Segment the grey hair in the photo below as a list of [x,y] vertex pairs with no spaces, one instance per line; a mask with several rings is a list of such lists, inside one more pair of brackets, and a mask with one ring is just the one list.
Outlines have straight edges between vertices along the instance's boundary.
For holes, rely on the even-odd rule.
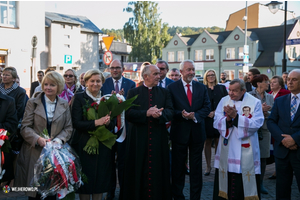
[[293,69],[293,70],[288,73],[290,74],[291,72],[295,72],[300,73],[300,69]]
[[245,82],[243,80],[239,79],[234,79],[228,84],[232,85],[236,83],[239,83],[240,85],[241,92],[243,90],[246,90]]
[[163,60],[159,60],[156,64],[157,66],[158,63],[163,64],[165,64],[167,69],[169,70],[169,66],[167,62]]
[[192,64],[194,67],[195,68],[194,62],[191,60],[185,60],[181,62],[179,66],[180,70],[183,70],[184,66],[184,63],[188,62]]
[[145,67],[144,65],[143,71],[142,69],[141,75],[144,81],[144,75],[150,75],[151,72],[150,67],[152,65],[146,65]]

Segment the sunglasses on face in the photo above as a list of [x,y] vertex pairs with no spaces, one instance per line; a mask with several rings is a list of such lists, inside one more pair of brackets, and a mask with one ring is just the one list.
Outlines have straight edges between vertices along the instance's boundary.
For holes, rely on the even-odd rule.
[[65,74],[64,77],[67,78],[68,77],[73,78],[75,76],[73,75],[69,75]]

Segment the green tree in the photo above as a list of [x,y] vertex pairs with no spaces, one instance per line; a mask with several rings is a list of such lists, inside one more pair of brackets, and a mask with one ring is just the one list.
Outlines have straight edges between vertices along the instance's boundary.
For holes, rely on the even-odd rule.
[[145,61],[149,61],[155,63],[157,59],[162,57],[162,49],[167,43],[171,38],[168,32],[168,24],[162,24],[162,20],[159,18],[158,9],[158,3],[153,2],[149,1],[139,1],[135,2],[129,2],[128,7],[123,10],[133,14],[133,17],[129,18],[128,22],[126,22],[123,28],[124,32],[124,37],[132,47],[132,51],[129,57],[129,61],[133,62],[138,61],[142,62]]

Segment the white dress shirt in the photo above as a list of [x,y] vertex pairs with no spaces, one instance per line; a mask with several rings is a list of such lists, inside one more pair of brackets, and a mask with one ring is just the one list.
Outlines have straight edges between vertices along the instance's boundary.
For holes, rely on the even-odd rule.
[[53,122],[52,121],[54,115],[56,103],[57,100],[56,99],[53,101],[51,101],[46,95],[44,96],[45,98],[46,107],[48,120],[49,122]]
[[[162,81],[161,79],[162,83],[161,84],[163,88],[166,88],[166,76]],[[160,81],[159,81],[157,86],[161,85],[160,84]]]
[[[187,95],[187,86],[185,86],[189,83],[187,83],[182,79],[181,79],[183,84],[184,90],[185,88],[185,92]],[[188,84],[190,84],[190,89],[193,94],[192,85],[192,81]]]
[[117,80],[113,78],[112,78],[114,86],[115,89],[116,87],[116,81],[118,81],[118,86],[119,90],[121,90],[122,80],[122,75],[121,78],[118,80]]

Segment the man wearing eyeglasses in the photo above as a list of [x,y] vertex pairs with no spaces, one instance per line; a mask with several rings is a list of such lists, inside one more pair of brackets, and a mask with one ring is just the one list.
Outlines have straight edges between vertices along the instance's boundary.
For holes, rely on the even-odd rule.
[[158,84],[158,86],[165,88],[171,83],[175,82],[174,81],[166,77],[167,72],[168,74],[169,68],[168,63],[166,61],[162,60],[161,60],[157,62],[156,65],[160,70],[160,80]]
[[[123,65],[120,60],[113,60],[110,65],[109,70],[110,68],[111,77],[107,78],[101,89],[101,93],[102,95],[111,94],[113,91],[122,95],[126,98],[127,94],[127,93],[130,89],[135,88],[135,82],[122,76],[124,69]],[[118,175],[119,180],[120,188],[122,187],[123,179],[124,161],[126,146],[126,139],[121,143],[117,143],[113,146],[112,151],[112,157],[114,165],[114,169],[116,169],[115,158],[115,153],[117,152]],[[106,200],[110,200],[114,198],[115,194],[116,184],[116,170],[113,170],[113,173],[111,181],[112,183],[111,188],[106,197]],[[119,137],[122,132],[122,129],[116,133]],[[127,127],[127,123],[126,121],[126,125]]]

